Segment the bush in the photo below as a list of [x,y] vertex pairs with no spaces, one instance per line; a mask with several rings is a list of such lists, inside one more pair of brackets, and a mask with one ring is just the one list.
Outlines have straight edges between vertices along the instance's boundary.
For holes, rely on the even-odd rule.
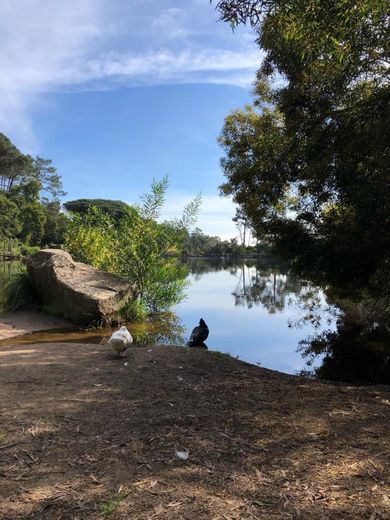
[[14,312],[26,310],[30,309],[37,305],[37,298],[28,275],[26,271],[21,269],[18,273],[13,276],[7,286],[6,293],[6,309],[9,311]]
[[27,244],[22,244],[20,249],[22,256],[26,256],[24,257],[30,256],[41,249],[37,246],[31,246]]
[[134,323],[141,323],[145,321],[148,315],[148,311],[146,306],[140,299],[136,299],[128,302],[120,311],[120,315],[123,320]]
[[184,298],[188,268],[179,265],[173,256],[179,255],[189,228],[195,223],[200,204],[200,197],[196,198],[185,207],[181,218],[163,223],[158,222],[164,202],[168,181],[166,177],[158,182],[153,180],[151,193],[142,197],[142,204],[125,213],[119,220],[114,222],[110,216],[93,207],[82,215],[73,215],[65,236],[65,247],[71,253],[75,260],[86,262],[96,267],[123,277],[133,285],[135,301],[128,309],[137,316],[143,314],[141,305],[152,313],[165,310],[178,303]]

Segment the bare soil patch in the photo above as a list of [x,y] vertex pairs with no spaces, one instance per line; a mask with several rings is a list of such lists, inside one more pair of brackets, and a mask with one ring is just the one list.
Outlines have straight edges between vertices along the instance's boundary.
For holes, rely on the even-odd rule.
[[74,325],[63,319],[48,315],[43,313],[30,311],[21,311],[16,313],[8,313],[0,315],[0,341],[10,338],[34,332],[55,329],[74,328]]
[[[0,518],[9,520],[54,519],[58,520],[111,519],[219,519],[354,519],[381,520],[390,518],[390,441],[389,437],[390,391],[388,387],[358,387],[316,382],[267,370],[204,350],[172,347],[133,348],[124,359],[114,359],[105,345],[39,344],[0,348]],[[188,449],[188,460],[180,460],[174,453]]]

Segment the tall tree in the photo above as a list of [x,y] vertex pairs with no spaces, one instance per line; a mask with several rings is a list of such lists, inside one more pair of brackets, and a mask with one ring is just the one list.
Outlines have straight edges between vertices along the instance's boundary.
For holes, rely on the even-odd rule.
[[0,133],[0,189],[3,191],[8,192],[31,172],[32,166],[32,161],[30,157],[21,153],[4,134]]
[[61,178],[57,173],[50,160],[23,154],[4,134],[0,133],[0,219],[1,223],[0,236],[5,236],[15,238],[24,243],[37,246],[47,243],[55,236],[59,240],[63,235],[65,221],[60,209],[59,197],[65,194],[62,188]]
[[23,154],[4,134],[0,133],[0,190],[7,193],[18,192],[33,183],[38,183],[39,187],[39,192],[42,197],[47,197],[56,200],[65,194],[60,176],[57,173],[55,168],[50,160]]
[[257,236],[268,239],[282,255],[292,260],[292,264],[299,272],[305,272],[323,282],[330,282],[350,292],[367,290],[377,296],[390,295],[390,234],[389,111],[390,91],[388,82],[389,64],[389,45],[387,35],[389,18],[388,3],[384,0],[263,0],[253,1],[226,0],[215,3],[222,18],[232,24],[250,22],[258,32],[258,42],[266,56],[256,78],[253,104],[227,116],[220,140],[225,152],[222,164],[226,179],[221,191],[232,196],[253,225]]

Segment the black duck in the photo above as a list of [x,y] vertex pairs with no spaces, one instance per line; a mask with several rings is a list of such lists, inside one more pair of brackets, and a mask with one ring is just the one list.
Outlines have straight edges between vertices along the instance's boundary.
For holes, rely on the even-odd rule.
[[201,318],[199,322],[199,326],[195,327],[192,332],[189,341],[187,342],[187,346],[193,347],[200,346],[205,347],[204,342],[207,338],[209,334],[209,329],[207,325],[203,319]]

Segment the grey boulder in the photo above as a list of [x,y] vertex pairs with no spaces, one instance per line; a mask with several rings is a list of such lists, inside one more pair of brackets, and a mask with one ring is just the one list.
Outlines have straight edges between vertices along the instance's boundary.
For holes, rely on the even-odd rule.
[[126,281],[117,276],[104,272],[86,264],[74,261],[69,253],[59,249],[43,249],[31,256],[27,262],[27,270],[34,289],[43,305],[49,308],[53,312],[80,325],[85,326],[113,321],[118,317],[118,312],[132,296],[132,286]]

